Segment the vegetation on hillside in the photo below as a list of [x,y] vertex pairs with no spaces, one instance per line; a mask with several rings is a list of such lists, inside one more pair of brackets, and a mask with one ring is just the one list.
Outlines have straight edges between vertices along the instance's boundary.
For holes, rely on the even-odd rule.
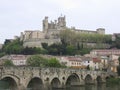
[[4,60],[6,61],[2,64],[5,66],[14,66],[13,62],[10,60]]
[[91,32],[91,34],[85,33],[77,33],[73,31],[69,30],[64,30],[60,32],[60,36],[61,40],[62,40],[68,44],[71,44],[77,46],[75,45],[86,43],[110,43],[108,44],[112,43],[111,39],[111,35],[96,34],[92,34]]
[[0,51],[0,57],[1,57],[7,54],[7,55],[12,54],[22,54],[27,55],[40,54],[45,54],[48,52],[44,49],[35,47],[31,48],[33,47],[23,47],[23,42],[19,40],[21,39],[15,39],[17,40],[10,41],[6,40],[4,44],[2,49]]
[[90,34],[82,33],[82,34],[74,32],[70,30],[62,30],[60,33],[61,43],[56,43],[48,46],[48,44],[46,43],[42,43],[42,47],[44,48],[32,47],[23,47],[23,42],[18,39],[12,41],[6,40],[2,49],[1,51],[0,49],[0,57],[1,57],[7,54],[19,54],[30,55],[41,54],[58,55],[78,55],[76,54],[83,55],[88,53],[93,49],[105,49],[109,47],[104,46],[106,45],[104,44],[109,44],[111,47],[110,48],[119,48],[120,50],[120,37],[117,37],[115,41],[112,41],[111,39],[111,35],[94,34]]
[[112,48],[116,48],[120,49],[120,36],[116,36],[116,40],[112,42],[111,47]]

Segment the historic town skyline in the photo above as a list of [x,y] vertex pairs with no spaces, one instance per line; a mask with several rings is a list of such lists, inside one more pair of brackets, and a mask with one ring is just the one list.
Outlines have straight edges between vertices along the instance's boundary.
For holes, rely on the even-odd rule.
[[13,0],[9,1],[10,0],[1,0],[0,3],[0,43],[4,43],[4,39],[11,38],[12,38],[16,35],[20,36],[20,32],[22,32],[26,30],[42,30],[42,21],[45,15],[46,16],[50,17],[49,20],[53,20],[55,19],[62,14],[67,16],[66,17],[67,26],[74,26],[77,28],[83,29],[94,30],[97,28],[104,28],[106,29],[106,33],[119,33],[120,26],[119,28],[120,18],[119,19],[120,14],[120,10],[119,12],[120,7],[120,5],[119,7],[120,1],[118,0],[75,0],[77,1],[73,0],[38,0],[21,0],[17,1]]

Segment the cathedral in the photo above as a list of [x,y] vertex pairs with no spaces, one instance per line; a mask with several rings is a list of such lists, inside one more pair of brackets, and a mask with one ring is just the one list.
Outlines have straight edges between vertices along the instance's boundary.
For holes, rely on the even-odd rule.
[[26,47],[42,47],[41,44],[42,43],[48,43],[48,45],[50,45],[54,43],[58,43],[61,42],[59,35],[61,30],[66,30],[68,29],[78,33],[82,33],[95,34],[105,34],[105,29],[103,28],[99,28],[95,30],[97,31],[91,30],[85,30],[77,29],[74,27],[72,27],[70,28],[66,26],[66,18],[65,16],[61,16],[57,18],[59,19],[50,22],[49,23],[48,18],[47,16],[43,19],[42,24],[42,31],[38,30],[27,30],[23,32],[21,32],[21,34],[20,38],[23,42],[23,46]]

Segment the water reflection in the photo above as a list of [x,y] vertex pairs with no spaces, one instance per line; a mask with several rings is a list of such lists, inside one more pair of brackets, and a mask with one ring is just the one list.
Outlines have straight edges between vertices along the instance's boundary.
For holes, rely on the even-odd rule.
[[[85,86],[75,86],[75,87],[70,87],[65,89],[56,89],[56,88],[52,88],[52,89],[49,88],[49,89],[41,89],[41,88],[40,89],[32,89],[32,88],[28,88],[27,90],[120,90],[120,85],[114,85],[114,86],[110,86],[108,87],[108,86],[106,86],[106,84],[102,84],[102,85],[85,85]],[[0,90],[11,90],[11,89],[4,87],[3,86],[6,86],[4,84],[0,84]],[[3,85],[3,86],[2,86]],[[1,86],[2,86],[2,87]]]
[[88,85],[76,87],[71,87],[64,89],[50,89],[53,90],[120,90],[120,86],[118,85],[114,86],[110,86],[108,87],[104,84],[100,85]]

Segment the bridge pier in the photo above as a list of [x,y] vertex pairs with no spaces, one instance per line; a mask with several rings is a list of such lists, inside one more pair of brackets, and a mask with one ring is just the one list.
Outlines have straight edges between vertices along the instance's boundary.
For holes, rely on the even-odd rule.
[[102,79],[101,83],[106,83],[106,80],[104,79]]
[[96,84],[97,86],[98,82],[95,78],[93,81],[95,86]]
[[25,90],[28,89],[23,86],[23,85],[19,85],[18,88],[18,90]]
[[85,85],[85,81],[84,80],[80,80],[80,86],[81,86]]
[[49,81],[50,80],[46,80],[43,82],[43,86],[44,90],[52,90],[50,89],[51,87]]

